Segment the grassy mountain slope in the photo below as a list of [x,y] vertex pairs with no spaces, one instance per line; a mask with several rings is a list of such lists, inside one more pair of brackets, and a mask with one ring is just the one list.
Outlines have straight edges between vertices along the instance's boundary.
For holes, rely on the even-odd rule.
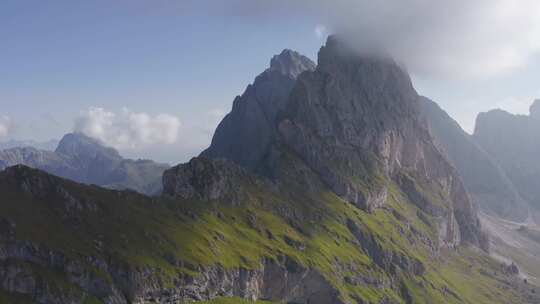
[[[504,273],[503,266],[488,258],[484,253],[472,248],[437,252],[435,224],[428,215],[409,202],[394,186],[387,207],[368,214],[327,191],[300,197],[292,195],[294,185],[276,192],[254,183],[242,185],[250,199],[236,205],[219,201],[191,201],[148,198],[132,192],[119,192],[82,185],[50,176],[42,172],[23,167],[14,167],[0,174],[2,245],[0,280],[3,291],[0,296],[10,300],[49,303],[64,303],[69,299],[75,303],[99,303],[111,301],[117,288],[119,297],[135,303],[145,303],[164,296],[163,290],[182,289],[182,283],[201,275],[204,269],[217,266],[224,271],[235,269],[260,269],[264,260],[288,260],[288,267],[314,270],[335,290],[340,301],[348,303],[379,303],[385,299],[391,303],[527,303],[512,283],[515,278]],[[146,282],[126,279],[126,273],[139,273],[144,269]],[[232,292],[217,291],[206,295],[208,299],[221,296],[243,296]],[[10,246],[17,246],[18,250],[9,250]]]

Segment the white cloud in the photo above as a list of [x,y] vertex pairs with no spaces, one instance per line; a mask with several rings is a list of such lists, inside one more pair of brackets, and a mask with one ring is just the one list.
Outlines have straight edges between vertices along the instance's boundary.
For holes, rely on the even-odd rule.
[[9,117],[5,116],[0,116],[0,139],[6,138],[9,134],[11,130],[12,124],[11,120]]
[[319,24],[315,26],[314,32],[317,38],[321,39],[325,39],[328,35],[328,31],[326,27],[327,26],[321,25],[323,24]]
[[306,15],[327,26],[333,32],[348,33],[357,44],[368,49],[383,49],[407,65],[413,73],[428,75],[461,78],[483,78],[501,74],[511,69],[526,66],[531,56],[540,51],[540,0],[463,0],[441,1],[417,0],[382,0],[378,1],[366,0],[300,0],[296,1],[282,0],[255,0],[251,1],[237,0],[238,5],[244,5],[243,13],[249,18],[258,15],[279,14],[284,11],[290,11],[293,16]]
[[123,109],[120,113],[116,113],[108,111],[103,108],[96,107],[80,113],[80,115],[75,121],[74,131],[83,133],[89,136],[100,140],[110,146],[120,149],[138,149],[149,145],[162,144],[172,144],[177,141],[181,124],[179,118],[166,114],[160,114],[153,116],[146,113],[139,113],[133,112],[128,109]]

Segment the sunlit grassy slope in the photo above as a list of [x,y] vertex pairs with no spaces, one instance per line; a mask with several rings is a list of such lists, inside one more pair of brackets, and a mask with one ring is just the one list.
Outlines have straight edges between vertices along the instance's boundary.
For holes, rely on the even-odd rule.
[[[16,225],[14,238],[40,244],[73,258],[82,260],[87,256],[103,256],[133,266],[150,266],[159,269],[163,282],[172,284],[174,278],[182,274],[197,276],[197,265],[221,265],[226,268],[258,269],[264,259],[276,259],[287,256],[306,268],[317,269],[338,291],[343,301],[351,303],[378,303],[384,299],[390,299],[400,303],[469,303],[473,304],[510,303],[526,303],[520,290],[512,286],[514,278],[504,274],[501,265],[476,248],[462,248],[456,251],[438,251],[436,224],[432,218],[409,202],[396,186],[389,182],[390,194],[386,206],[371,213],[366,213],[328,191],[299,196],[295,190],[278,192],[247,184],[249,199],[236,206],[220,201],[208,202],[150,198],[135,193],[106,190],[54,178],[55,182],[79,200],[92,205],[92,209],[68,211],[62,201],[54,197],[37,198],[21,190],[16,181],[0,176],[0,217],[11,221]],[[66,279],[64,274],[24,261],[4,261],[23,264],[32,269],[34,275],[52,284],[56,292],[80,294],[89,303],[101,303],[99,299],[86,293]],[[405,260],[408,265],[419,265],[420,270],[412,272],[408,269],[380,261],[377,252]],[[26,303],[27,297],[0,292],[0,303]],[[245,300],[220,298],[205,303],[249,303]],[[377,249],[375,254],[358,237],[359,233]],[[112,282],[111,274],[92,269],[99,275]],[[46,174],[25,168],[33,175],[46,176]],[[357,277],[370,279],[358,283]],[[181,267],[170,260],[182,261]]]

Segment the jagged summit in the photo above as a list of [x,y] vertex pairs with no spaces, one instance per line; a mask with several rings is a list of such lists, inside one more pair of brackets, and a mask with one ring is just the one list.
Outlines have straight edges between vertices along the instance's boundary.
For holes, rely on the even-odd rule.
[[540,119],[540,99],[536,99],[533,103],[530,108],[530,115],[531,117],[536,119]]
[[313,71],[316,67],[315,63],[307,57],[302,55],[295,51],[288,49],[284,49],[279,55],[275,55],[271,60],[270,65],[270,71],[277,71],[294,79],[296,79],[302,72],[307,71]]
[[57,153],[64,155],[81,158],[89,158],[104,157],[118,160],[122,158],[118,152],[113,148],[105,146],[96,139],[90,137],[82,133],[75,132],[77,133],[69,133],[64,136],[59,143],[55,151]]
[[226,158],[248,168],[254,168],[261,162],[276,134],[276,118],[278,113],[283,110],[291,91],[295,85],[297,76],[306,71],[311,71],[315,69],[315,64],[308,58],[290,50],[285,50],[279,55],[274,56],[271,62],[271,66],[257,77],[252,85],[249,85],[243,94],[234,100],[231,112],[221,121],[216,130],[209,148],[202,152],[201,156],[211,158]]
[[[453,246],[463,241],[478,244],[480,237],[480,228],[476,214],[457,172],[433,142],[426,123],[420,114],[419,96],[415,90],[407,72],[393,60],[384,56],[372,56],[366,53],[359,53],[338,36],[330,36],[326,45],[320,49],[317,68],[300,73],[296,81],[287,77],[267,78],[267,71],[257,78],[253,86],[249,87],[243,96],[235,100],[232,111],[218,126],[210,148],[200,155],[209,158],[226,158],[250,170],[279,181],[295,175],[298,181],[307,175],[301,172],[291,172],[291,166],[296,169],[298,161],[294,164],[287,163],[283,156],[292,151],[329,189],[345,200],[362,209],[370,212],[387,204],[391,184],[396,183],[412,200],[441,221],[441,243]],[[413,185],[423,183],[426,188],[444,188],[446,202],[442,208],[430,199],[421,199],[420,190]],[[304,182],[305,188],[314,183],[311,179]],[[276,79],[288,79],[279,85]],[[274,111],[267,111],[265,106],[271,106]]]

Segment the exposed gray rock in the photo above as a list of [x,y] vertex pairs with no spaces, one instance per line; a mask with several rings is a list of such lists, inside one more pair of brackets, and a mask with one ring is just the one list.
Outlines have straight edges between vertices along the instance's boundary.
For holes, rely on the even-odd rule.
[[288,97],[295,83],[296,77],[305,71],[309,71],[315,69],[315,64],[308,58],[290,50],[284,50],[281,54],[273,57],[269,68],[257,77],[252,85],[248,86],[245,92],[234,100],[232,110],[221,122],[217,128],[210,147],[201,153],[201,157],[214,158],[226,158],[250,169],[255,169],[266,154],[276,134],[276,116],[284,107]]
[[[479,232],[479,223],[471,203],[460,179],[454,169],[434,144],[425,122],[420,115],[419,97],[414,89],[407,72],[390,58],[373,55],[360,55],[337,37],[331,36],[326,45],[320,50],[317,70],[300,74],[283,113],[278,127],[282,140],[291,148],[314,170],[318,173],[328,186],[341,197],[366,210],[371,210],[384,204],[386,190],[385,178],[395,179],[404,171],[411,172],[418,179],[437,183],[448,197],[446,209],[451,213],[460,213],[456,218],[460,226],[461,240],[477,243]],[[450,220],[448,230],[455,231]],[[447,240],[450,244],[459,239]]]
[[410,259],[401,253],[385,249],[373,238],[374,237],[363,230],[351,219],[347,219],[347,227],[357,240],[363,249],[373,260],[379,267],[390,273],[397,273],[398,269],[416,275],[422,275],[425,271],[425,267],[421,261]]
[[434,138],[436,143],[456,168],[463,180],[466,188],[474,202],[487,213],[494,214],[510,220],[524,220],[528,215],[528,208],[527,204],[520,195],[504,171],[474,140],[471,135],[462,130],[458,123],[454,120],[434,102],[422,96],[420,103],[423,115],[428,122],[430,131]]
[[172,197],[177,197],[185,199],[212,200],[226,200],[234,204],[248,198],[241,185],[249,183],[254,183],[255,179],[248,174],[246,170],[227,160],[221,159],[214,160],[201,157],[194,158],[188,163],[179,165],[168,170],[163,175],[163,194]]
[[[240,268],[226,270],[218,266],[199,269],[199,275],[195,277],[186,276],[178,279],[177,287],[164,292],[161,285],[155,290],[148,289],[134,298],[133,303],[145,303],[152,300],[161,303],[179,303],[208,300],[218,297],[239,297],[252,300],[262,299],[270,301],[289,303],[338,304],[343,303],[339,298],[337,290],[317,272],[309,269],[288,258],[284,258],[279,261],[265,260],[259,269],[251,270]],[[149,281],[145,278],[144,282]]]
[[275,56],[271,59],[269,71],[276,71],[287,77],[291,79],[295,79],[302,73],[306,71],[313,71],[316,67],[315,63],[308,58],[292,50],[284,49],[281,54]]
[[[75,284],[87,293],[97,297],[107,304],[123,304],[128,303],[121,291],[98,275],[88,267],[94,262],[90,260],[86,261],[81,256],[81,260],[70,258],[63,254],[29,242],[15,241],[0,244],[0,280],[3,290],[13,293],[17,293],[29,296],[37,303],[84,303],[87,294],[81,294],[74,291],[65,290],[59,291],[52,288],[40,269],[51,269],[47,271],[55,271],[65,273],[69,282]],[[100,270],[108,271],[106,264],[102,261]]]
[[[252,300],[262,299],[292,303],[336,304],[343,303],[339,298],[338,292],[321,274],[285,257],[277,261],[268,259],[263,261],[260,268],[251,270],[242,268],[226,269],[220,266],[199,267],[197,276],[178,275],[173,287],[166,287],[159,277],[159,270],[151,268],[125,268],[122,264],[90,257],[70,258],[61,253],[50,250],[28,242],[13,242],[0,245],[0,288],[8,292],[31,296],[38,303],[82,303],[89,293],[107,304],[142,303],[152,302],[161,303],[181,303],[208,300],[218,297],[239,297]],[[69,282],[78,285],[86,294],[71,294],[66,291],[54,292],[40,274],[35,272],[36,267],[44,267],[65,273]],[[111,276],[112,282],[106,281],[88,267],[96,267],[101,271]]]

